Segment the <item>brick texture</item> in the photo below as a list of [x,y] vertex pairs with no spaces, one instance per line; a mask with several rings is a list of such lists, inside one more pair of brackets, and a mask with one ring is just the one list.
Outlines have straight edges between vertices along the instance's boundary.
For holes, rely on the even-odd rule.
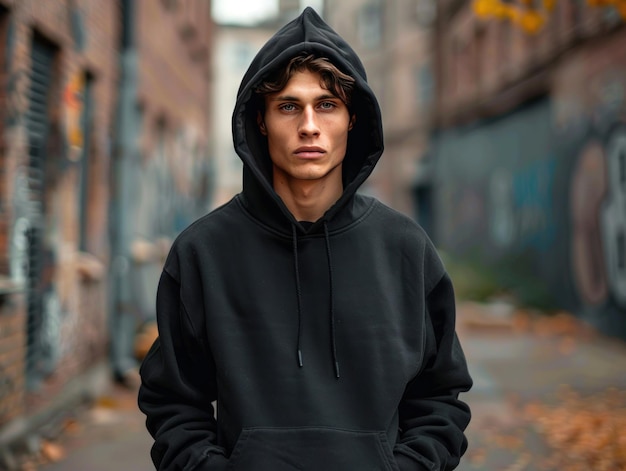
[[[84,198],[89,209],[87,225],[88,235],[86,245],[90,260],[106,272],[109,244],[107,232],[110,154],[118,75],[118,50],[121,20],[120,2],[93,0],[0,0],[0,107],[0,277],[7,281],[17,275],[10,272],[10,262],[15,253],[13,234],[19,218],[26,218],[33,224],[41,224],[45,250],[53,255],[46,262],[43,250],[33,256],[46,266],[47,299],[50,304],[44,309],[45,327],[39,330],[53,350],[43,356],[51,365],[42,373],[35,387],[27,388],[26,361],[29,346],[27,336],[29,292],[0,294],[0,428],[20,415],[33,413],[48,404],[67,381],[105,355],[107,342],[106,329],[106,282],[104,278],[86,276],[81,268],[87,256],[80,252],[80,204]],[[25,180],[29,163],[27,135],[32,46],[35,35],[50,43],[56,51],[52,71],[53,80],[49,87],[48,120],[50,124],[45,165],[45,190],[41,210],[30,200],[34,193]],[[71,135],[79,125],[75,111],[76,77],[93,76],[93,112],[89,155],[83,156],[80,144],[72,146]],[[87,158],[91,169],[85,195],[81,191],[81,168]]]
[[[440,17],[436,31],[438,71],[438,92],[437,127],[444,128],[469,122],[473,120],[502,114],[539,95],[551,93],[553,89],[552,75],[567,59],[569,51],[581,45],[603,40],[610,32],[623,27],[623,22],[608,14],[605,8],[592,7],[574,0],[559,0],[549,15],[545,24],[537,34],[529,34],[505,20],[484,20],[473,14],[471,1],[453,2],[443,2]],[[597,51],[604,51],[606,47],[597,47]]]

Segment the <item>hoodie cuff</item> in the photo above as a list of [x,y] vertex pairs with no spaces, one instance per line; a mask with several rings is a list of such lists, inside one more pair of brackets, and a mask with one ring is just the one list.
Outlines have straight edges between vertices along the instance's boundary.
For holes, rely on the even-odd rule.
[[417,461],[412,459],[406,455],[401,453],[395,453],[394,457],[400,471],[431,471],[431,469],[423,464]]

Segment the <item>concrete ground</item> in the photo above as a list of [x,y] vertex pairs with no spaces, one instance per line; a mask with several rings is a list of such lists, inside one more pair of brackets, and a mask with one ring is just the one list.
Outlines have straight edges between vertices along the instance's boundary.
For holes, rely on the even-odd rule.
[[66,424],[64,433],[59,440],[42,446],[44,458],[48,463],[34,468],[47,471],[155,471],[149,455],[152,440],[144,427],[144,417],[137,408],[135,390],[112,384],[108,391],[90,408],[75,414],[73,419]]
[[[563,460],[566,452],[549,446],[538,424],[542,414],[530,414],[539,407],[558,407],[563,401],[563,395],[576,393],[582,397],[610,390],[626,392],[626,343],[598,335],[564,316],[544,323],[531,315],[521,315],[505,305],[481,305],[464,303],[459,306],[458,329],[475,382],[474,389],[463,397],[473,410],[473,419],[467,431],[470,446],[458,469],[462,471],[552,471],[575,468],[565,466]],[[136,408],[136,391],[112,386],[94,406],[78,415],[78,419],[68,424],[65,432],[57,442],[48,444],[47,458],[50,462],[33,469],[44,471],[146,471],[154,469],[149,458],[150,439],[144,427],[144,417]]]
[[[481,306],[465,303],[459,309],[459,333],[475,384],[464,399],[472,406],[473,418],[467,431],[469,448],[458,469],[462,471],[484,470],[489,471],[591,471],[614,471],[625,469],[612,463],[595,465],[593,447],[586,435],[601,434],[603,428],[612,427],[626,418],[626,342],[602,336],[568,316],[546,318],[508,313],[505,306]],[[612,396],[619,396],[613,411],[602,403]],[[609,414],[614,414],[615,422],[603,424]],[[554,420],[560,420],[562,425],[554,425]],[[556,443],[559,447],[550,446],[547,442]],[[612,432],[616,445],[618,437]]]

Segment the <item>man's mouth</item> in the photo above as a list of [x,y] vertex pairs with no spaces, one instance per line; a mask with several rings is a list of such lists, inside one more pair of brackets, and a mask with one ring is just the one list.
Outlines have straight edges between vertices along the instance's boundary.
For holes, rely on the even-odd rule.
[[304,146],[297,149],[294,153],[297,157],[302,158],[317,158],[325,154],[325,150],[323,148],[315,146]]

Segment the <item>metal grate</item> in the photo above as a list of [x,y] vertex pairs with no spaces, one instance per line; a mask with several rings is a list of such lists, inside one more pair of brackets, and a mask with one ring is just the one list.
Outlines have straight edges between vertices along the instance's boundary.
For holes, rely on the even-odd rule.
[[43,241],[44,217],[43,205],[45,194],[45,153],[49,127],[48,106],[55,54],[55,48],[41,38],[35,36],[32,43],[31,60],[30,87],[28,95],[29,105],[26,115],[26,123],[28,139],[28,181],[31,205],[29,213],[30,227],[28,234],[28,307],[26,369],[26,378],[29,389],[36,388],[44,374],[42,366],[45,361],[43,349],[39,341],[45,313],[44,306],[45,281],[43,276],[51,261],[46,260]]

